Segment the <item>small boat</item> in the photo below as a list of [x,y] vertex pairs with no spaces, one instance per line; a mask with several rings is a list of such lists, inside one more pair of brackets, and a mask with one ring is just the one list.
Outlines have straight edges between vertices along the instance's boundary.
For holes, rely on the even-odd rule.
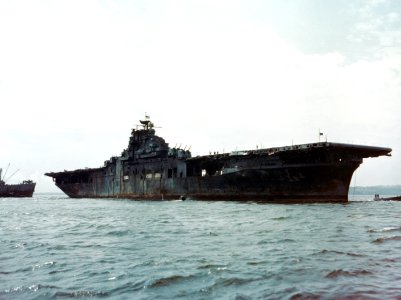
[[375,194],[374,199],[374,201],[401,201],[401,194],[400,196],[386,197],[380,197],[380,195],[379,194]]

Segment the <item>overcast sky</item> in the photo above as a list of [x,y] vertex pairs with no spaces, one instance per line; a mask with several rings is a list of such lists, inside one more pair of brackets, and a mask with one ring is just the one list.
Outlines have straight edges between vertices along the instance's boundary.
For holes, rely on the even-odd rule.
[[156,132],[171,145],[191,146],[192,155],[207,155],[211,151],[227,151],[313,142],[317,141],[319,128],[327,137],[328,141],[393,147],[393,156],[365,160],[354,176],[352,184],[363,185],[401,184],[401,1],[395,0],[358,0],[196,1],[52,1],[14,1],[0,0],[0,139],[0,167],[6,168],[11,162],[10,172],[21,169],[10,181],[29,179],[37,181],[37,192],[59,191],[43,173],[89,167],[99,167],[111,156],[119,155],[127,146],[131,130],[147,112],[158,127]]

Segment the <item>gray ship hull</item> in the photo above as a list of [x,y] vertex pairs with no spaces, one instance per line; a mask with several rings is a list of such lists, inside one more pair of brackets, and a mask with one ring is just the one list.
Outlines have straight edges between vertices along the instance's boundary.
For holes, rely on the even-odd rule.
[[329,143],[317,143],[302,145],[249,151],[240,155],[224,154],[182,159],[175,158],[145,159],[133,161],[118,159],[111,166],[101,168],[70,171],[45,174],[53,178],[57,186],[71,198],[120,198],[161,200],[168,199],[217,200],[283,202],[347,202],[349,186],[353,173],[359,166],[365,157],[372,157],[389,154],[391,149],[387,148]]
[[347,202],[349,185],[353,173],[357,166],[351,164],[348,168],[327,166],[298,167],[274,169],[255,169],[243,170],[233,173],[218,176],[159,179],[152,178],[144,179],[134,177],[128,180],[123,180],[118,184],[105,178],[96,177],[96,183],[56,183],[59,188],[72,198],[119,198],[165,200],[170,199],[215,200],[231,200],[238,201],[245,200],[291,202]]

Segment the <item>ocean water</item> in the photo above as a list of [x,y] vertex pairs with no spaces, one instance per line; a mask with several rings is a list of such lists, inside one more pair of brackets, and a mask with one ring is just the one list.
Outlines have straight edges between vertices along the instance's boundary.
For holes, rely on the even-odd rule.
[[230,202],[166,201],[134,201],[122,199],[69,199],[64,195],[36,194],[30,199],[0,199],[0,299],[68,299],[72,298],[133,299],[401,299],[401,202],[372,202],[370,196],[352,196],[349,204],[305,204],[289,205]]

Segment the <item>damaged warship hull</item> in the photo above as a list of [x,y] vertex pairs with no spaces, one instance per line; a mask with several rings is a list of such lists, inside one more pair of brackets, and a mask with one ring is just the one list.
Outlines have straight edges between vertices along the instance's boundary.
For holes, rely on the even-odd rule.
[[52,178],[58,187],[71,198],[121,198],[162,200],[167,199],[216,200],[231,200],[235,201],[250,200],[272,202],[347,202],[349,186],[353,173],[359,166],[364,158],[390,155],[390,148],[324,142],[273,148],[191,157],[190,151],[183,149],[169,148],[163,139],[155,135],[152,123],[148,120],[142,121],[143,129],[133,129],[129,145],[120,157],[114,157],[104,163],[104,167],[71,171],[45,173]]

